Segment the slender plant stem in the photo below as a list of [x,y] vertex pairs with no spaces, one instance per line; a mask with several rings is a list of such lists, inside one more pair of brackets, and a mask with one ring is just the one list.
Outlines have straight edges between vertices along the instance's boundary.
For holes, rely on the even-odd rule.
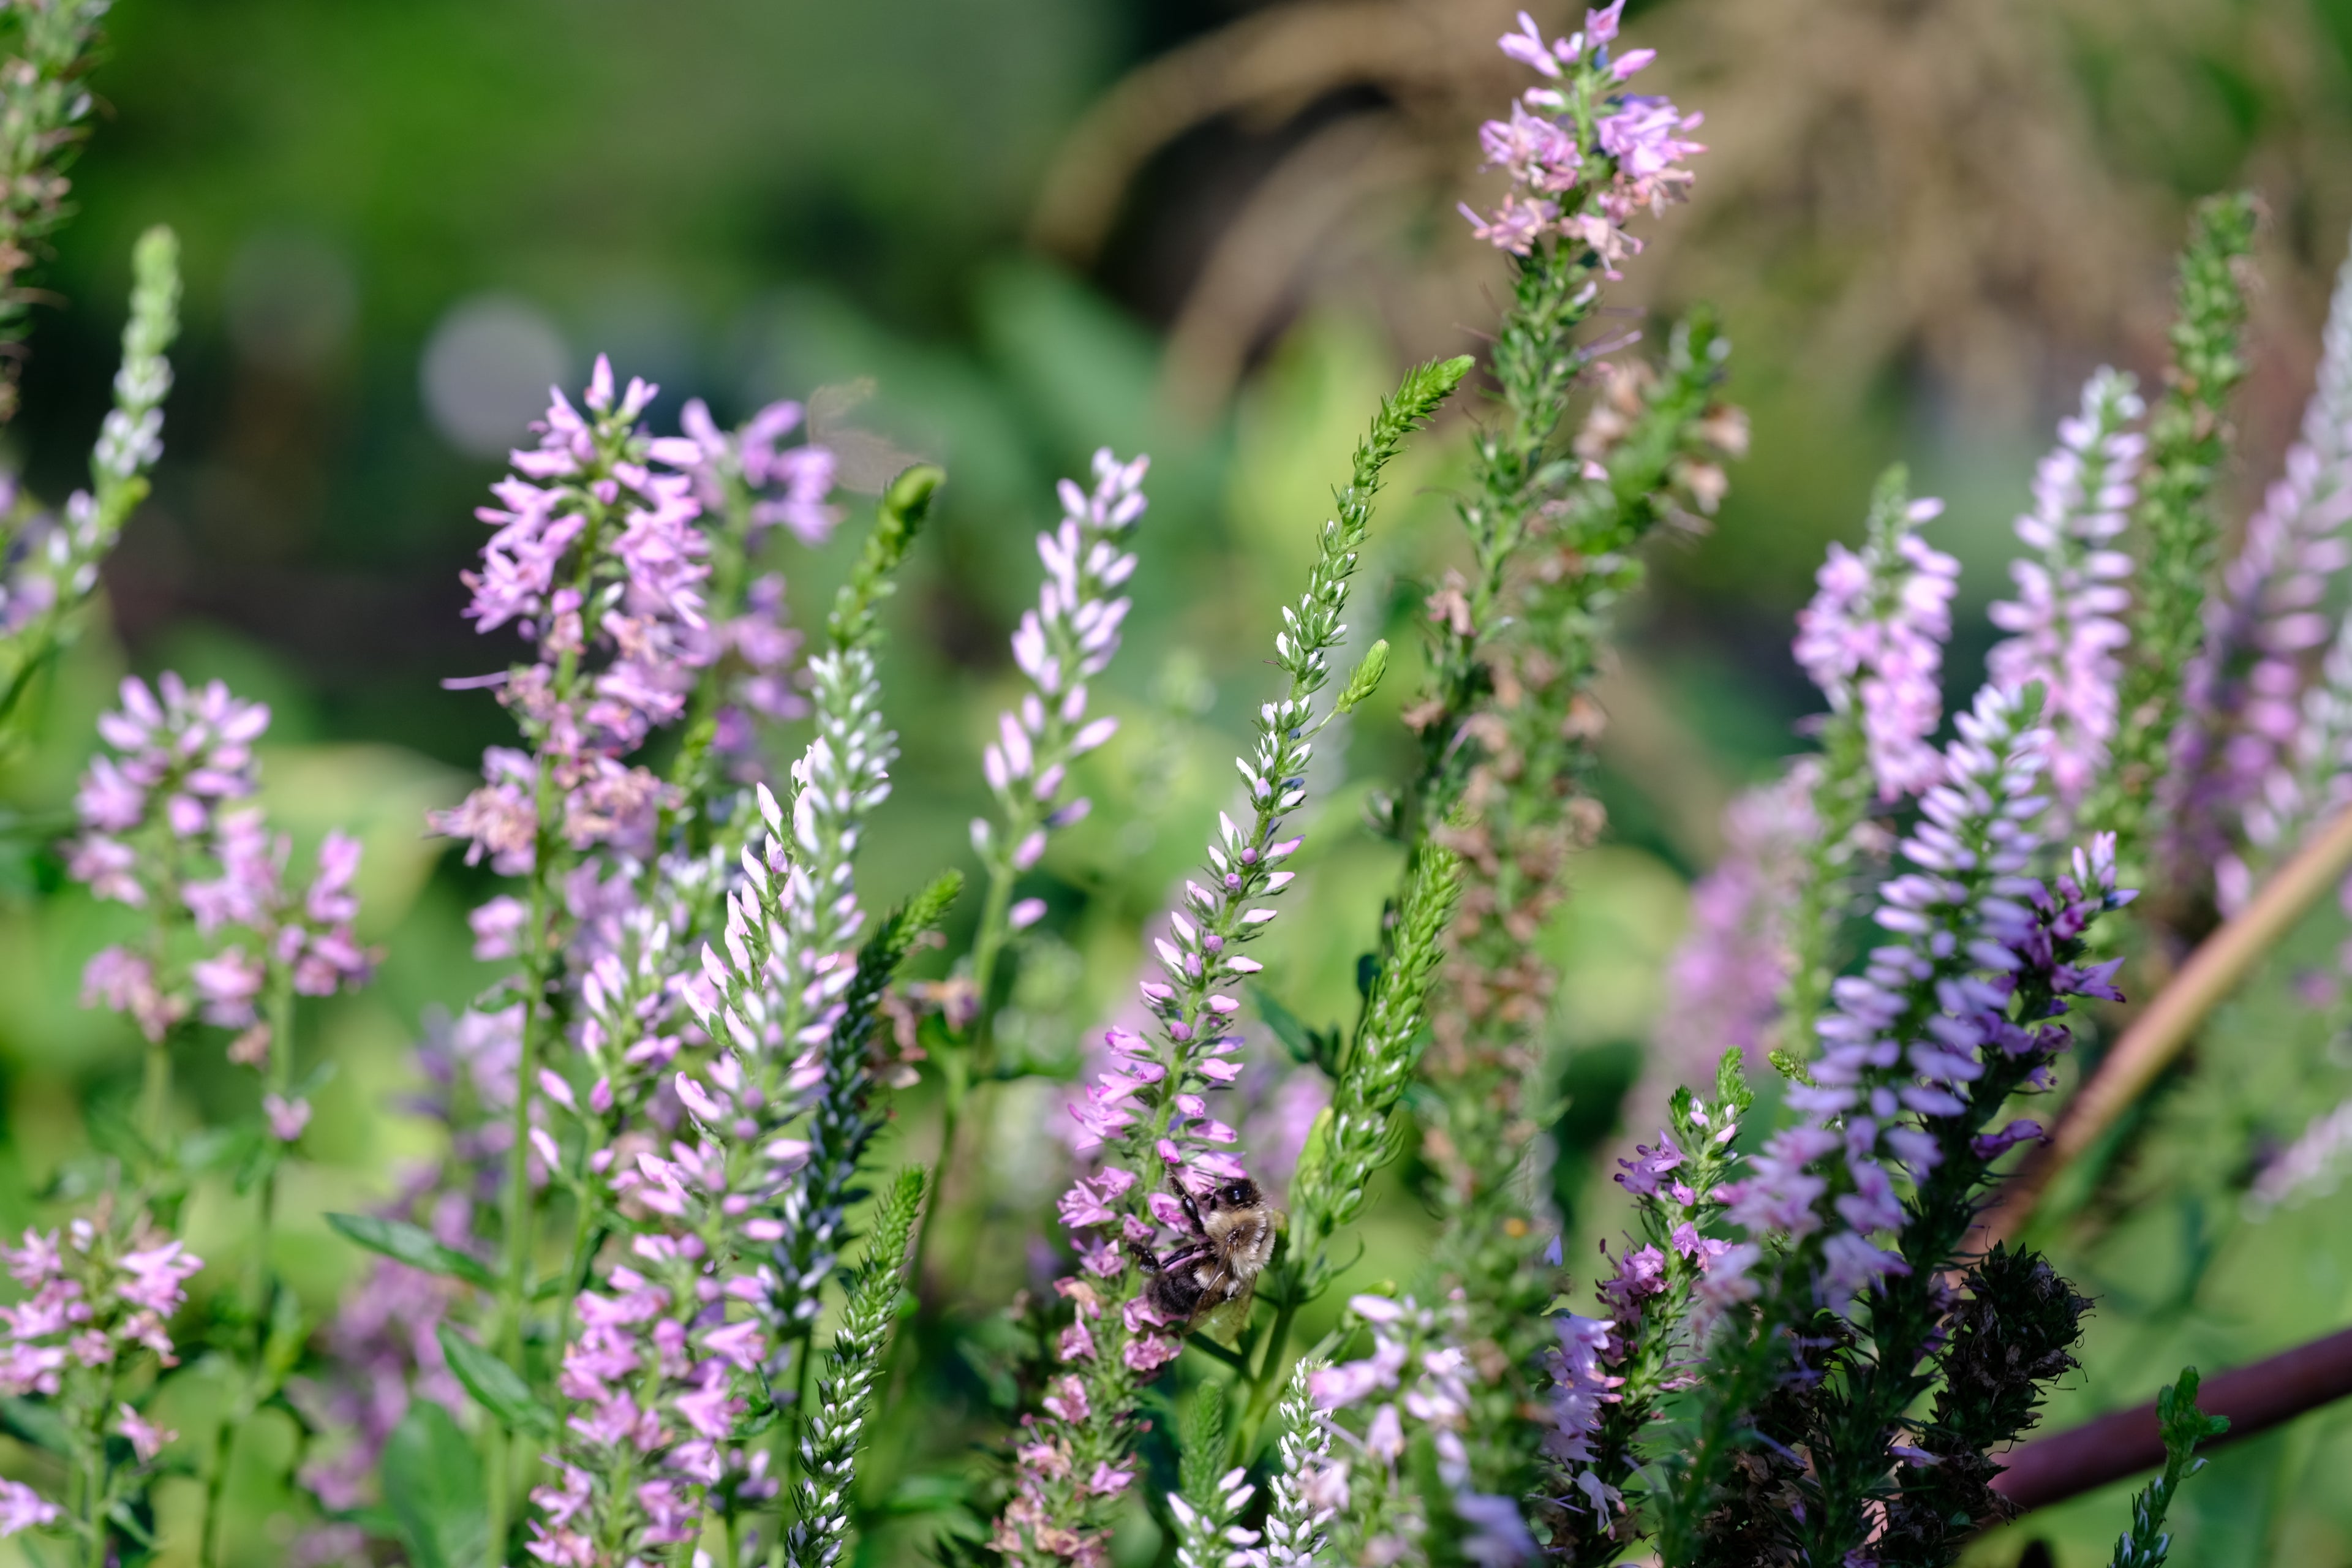
[[[275,1282],[271,1263],[278,1165],[274,1160],[257,1185],[256,1229],[247,1268],[243,1359],[236,1391],[217,1426],[207,1468],[198,1534],[199,1568],[215,1568],[225,1556],[226,1521],[222,1504],[237,1438],[256,1413],[261,1397]],[[274,965],[267,1007],[270,1036],[267,1087],[269,1093],[284,1096],[292,1082],[294,1001],[290,972]]]
[[1276,1306],[1276,1315],[1268,1328],[1264,1352],[1255,1371],[1250,1374],[1246,1397],[1234,1433],[1232,1451],[1238,1460],[1245,1461],[1255,1454],[1259,1433],[1288,1381],[1290,1365],[1284,1353],[1298,1304],[1295,1296],[1287,1294]]
[[[1005,826],[1003,845],[988,855],[989,881],[973,942],[971,978],[977,1008],[969,1037],[961,1049],[944,1060],[940,1142],[927,1189],[934,1195],[918,1219],[909,1273],[919,1300],[931,1235],[939,1214],[944,1207],[960,1146],[967,1126],[987,1127],[987,1091],[995,1073],[993,992],[996,973],[1009,934],[1009,912],[1017,873],[1010,862],[1010,847],[1034,827],[1035,813],[1026,811]],[[982,1099],[970,1118],[964,1114],[967,1100],[976,1094]],[[893,1343],[913,1346],[915,1335],[899,1336]]]
[[147,1042],[141,1101],[140,1129],[142,1139],[160,1154],[164,1138],[173,1073],[169,1030],[163,1037]]
[[[141,1138],[158,1163],[164,1163],[173,1070],[171,1053],[173,1028],[168,1023],[147,1043],[139,1121]],[[168,956],[177,890],[181,883],[181,851],[177,836],[167,832],[161,834],[153,852],[159,867],[152,889],[155,914],[149,931],[149,962],[157,976],[163,975]]]

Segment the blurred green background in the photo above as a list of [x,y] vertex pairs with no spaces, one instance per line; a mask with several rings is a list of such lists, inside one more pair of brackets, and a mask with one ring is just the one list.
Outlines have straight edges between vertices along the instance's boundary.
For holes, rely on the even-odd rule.
[[[0,784],[19,812],[59,810],[121,671],[219,675],[273,706],[268,804],[307,837],[346,823],[368,842],[363,933],[390,952],[375,988],[315,1009],[305,1054],[333,1064],[283,1261],[323,1311],[355,1262],[314,1217],[382,1194],[432,1133],[396,1109],[419,1019],[478,990],[462,914],[488,887],[420,830],[508,727],[492,701],[436,684],[507,662],[457,619],[477,502],[551,379],[578,382],[596,351],[663,384],[659,426],[692,395],[737,418],[766,398],[874,382],[834,433],[872,469],[901,452],[944,461],[951,487],[895,612],[887,678],[906,756],[862,876],[878,903],[967,858],[981,738],[1013,688],[1003,640],[1035,580],[1030,537],[1096,445],[1155,455],[1128,650],[1107,685],[1128,730],[1090,764],[1094,818],[1059,841],[1036,880],[1055,911],[1023,954],[1022,1035],[1036,1060],[1059,1064],[1129,995],[1139,933],[1231,791],[1227,758],[1265,683],[1260,651],[1370,404],[1406,359],[1475,348],[1506,273],[1465,237],[1452,202],[1479,193],[1474,128],[1514,87],[1490,44],[1516,6],[1485,0],[869,0],[856,6],[751,0],[122,0],[71,225],[36,279],[59,297],[33,333],[14,458],[47,495],[74,484],[107,395],[133,235],[161,220],[184,237],[186,319],[156,490],[108,570],[109,609],[51,692],[40,749]],[[1784,756],[1810,703],[1786,644],[1824,542],[1854,537],[1871,476],[1895,457],[1952,506],[1936,534],[1967,566],[1949,685],[1973,686],[2032,461],[2094,364],[2159,368],[2170,248],[2193,195],[2242,181],[2269,206],[2233,516],[2269,476],[2297,417],[2352,204],[2352,2],[2323,0],[1636,0],[1627,26],[1663,57],[1643,85],[1709,114],[1696,201],[1666,216],[1612,301],[1626,331],[1700,297],[1724,308],[1757,443],[1710,534],[1667,539],[1604,688],[1609,841],[1585,858],[1556,929],[1559,1189],[1581,1258],[1616,1225],[1601,1168],[1723,802]],[[2232,1365],[2352,1319],[2352,1203],[2324,1199],[2255,1224],[2240,1203],[2253,1163],[2346,1092],[2344,1014],[2324,980],[2345,920],[2324,910],[2151,1110],[2129,1155],[2049,1240],[2102,1305],[2055,1425],[2146,1396],[2184,1360]],[[871,1560],[903,1560],[952,1516],[990,1425],[990,1316],[1032,1277],[1023,1248],[1055,1184],[1044,1089],[1003,1098],[991,1177],[925,1294],[921,1363],[870,1479]],[[0,1222],[24,1224],[92,1097],[120,1093],[137,1068],[131,1029],[75,1005],[79,964],[113,928],[37,845],[0,863]],[[1269,958],[1268,988],[1310,1019],[1339,1016],[1391,864],[1356,820],[1363,793],[1401,765],[1410,658],[1352,725]],[[2184,1500],[2182,1562],[2352,1563],[2352,1419],[2338,1414],[2231,1449]],[[1415,647],[1421,601],[1455,554],[1446,491],[1465,429],[1458,420],[1418,456],[1380,522],[1361,628]],[[2004,1564],[2042,1539],[2067,1564],[2102,1553],[2124,1515],[2114,1493],[2027,1522],[1979,1549]],[[1369,1230],[1362,1280],[1411,1275],[1421,1210],[1400,1186]],[[226,1205],[198,1211],[192,1241],[231,1279],[240,1231]],[[243,1114],[241,1079],[194,1069],[185,1114]],[[839,547],[786,560],[796,602],[816,604],[840,569]],[[269,1561],[293,1525],[257,1490],[247,1556]],[[894,1157],[929,1138],[926,1086],[909,1093]]]

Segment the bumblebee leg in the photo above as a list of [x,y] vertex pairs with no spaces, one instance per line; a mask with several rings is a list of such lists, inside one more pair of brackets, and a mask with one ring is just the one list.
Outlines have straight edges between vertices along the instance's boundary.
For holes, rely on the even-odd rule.
[[1206,1236],[1206,1228],[1192,1194],[1172,1170],[1169,1176],[1170,1184],[1179,1202],[1195,1236]]

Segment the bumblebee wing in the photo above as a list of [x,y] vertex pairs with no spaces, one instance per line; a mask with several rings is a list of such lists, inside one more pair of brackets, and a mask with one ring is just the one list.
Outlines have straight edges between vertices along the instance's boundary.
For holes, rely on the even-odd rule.
[[1221,1271],[1191,1320],[1192,1331],[1204,1332],[1221,1343],[1234,1345],[1246,1327],[1254,1300],[1255,1288],[1254,1281],[1234,1279]]

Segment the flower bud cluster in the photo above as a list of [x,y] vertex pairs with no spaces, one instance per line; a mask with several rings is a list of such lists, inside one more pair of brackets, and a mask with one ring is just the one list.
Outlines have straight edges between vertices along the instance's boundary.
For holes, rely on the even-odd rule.
[[1519,14],[1520,30],[1499,39],[1500,49],[1546,79],[1524,92],[1507,121],[1486,121],[1479,137],[1487,166],[1508,172],[1514,185],[1492,216],[1462,206],[1476,238],[1524,258],[1548,240],[1591,251],[1612,279],[1616,262],[1642,247],[1624,227],[1640,210],[1659,214],[1668,201],[1683,199],[1696,176],[1681,163],[1706,148],[1680,134],[1701,124],[1702,115],[1685,115],[1664,97],[1624,93],[1621,86],[1652,62],[1656,52],[1643,47],[1612,57],[1624,0],[1587,12],[1583,30],[1549,42],[1527,13]]
[[2121,652],[2129,639],[2120,616],[2129,605],[2130,556],[2116,546],[2137,498],[2137,479],[2147,438],[2133,428],[2146,411],[2131,376],[2103,367],[2084,385],[2080,414],[2060,422],[2058,446],[2040,462],[2033,483],[2034,508],[2014,522],[2018,537],[2034,554],[2010,565],[2020,598],[1992,605],[1989,618],[2012,636],[1993,647],[1986,658],[1989,679],[2007,691],[2019,692],[2034,681],[2045,689],[2041,719],[2050,732],[2049,773],[2055,799],[2071,811],[2102,774],[2116,724]]
[[1294,1367],[1277,1414],[1281,1434],[1277,1443],[1278,1465],[1268,1484],[1269,1502],[1258,1546],[1228,1561],[1228,1568],[1304,1568],[1321,1561],[1334,1518],[1351,1502],[1348,1465],[1333,1452],[1333,1426],[1314,1405],[1311,1382],[1326,1364],[1308,1357]]
[[[1011,640],[1015,661],[1034,687],[1015,710],[999,714],[998,735],[983,751],[983,772],[1003,814],[1002,829],[979,817],[971,825],[974,847],[993,869],[1008,876],[1032,868],[1043,855],[1049,833],[1084,818],[1091,805],[1087,798],[1063,799],[1071,763],[1115,735],[1119,721],[1109,716],[1087,719],[1088,682],[1108,668],[1118,650],[1130,599],[1108,596],[1133,576],[1139,558],[1122,546],[1148,506],[1140,486],[1150,463],[1147,455],[1121,463],[1107,447],[1094,456],[1095,487],[1090,492],[1066,479],[1058,489],[1065,514],[1057,528],[1036,538],[1045,572],[1037,606],[1025,612]],[[1030,899],[1012,908],[1010,924],[1018,931],[1044,914],[1043,903]]]
[[[760,1308],[779,1337],[812,1324],[841,1224],[843,1198],[868,1124],[863,1030],[852,1027],[847,998],[859,975],[854,942],[863,920],[852,879],[852,863],[865,817],[888,793],[887,763],[895,753],[894,737],[881,725],[870,652],[829,655],[815,666],[835,677],[819,686],[819,732],[795,767],[789,850],[783,808],[763,784],[758,787],[759,812],[768,830],[762,853],[742,850],[743,883],[729,893],[723,945],[704,944],[700,975],[687,980],[683,998],[740,1079],[740,1123],[757,1141],[751,1151],[763,1169],[748,1185],[762,1214],[758,1239],[778,1244]],[[858,671],[855,688],[840,678]]]
[[1180,1493],[1170,1493],[1166,1500],[1177,1526],[1177,1568],[1249,1568],[1260,1560],[1251,1550],[1259,1546],[1265,1533],[1236,1523],[1257,1490],[1247,1479],[1247,1467],[1235,1466],[1219,1478],[1210,1495],[1198,1509]]

